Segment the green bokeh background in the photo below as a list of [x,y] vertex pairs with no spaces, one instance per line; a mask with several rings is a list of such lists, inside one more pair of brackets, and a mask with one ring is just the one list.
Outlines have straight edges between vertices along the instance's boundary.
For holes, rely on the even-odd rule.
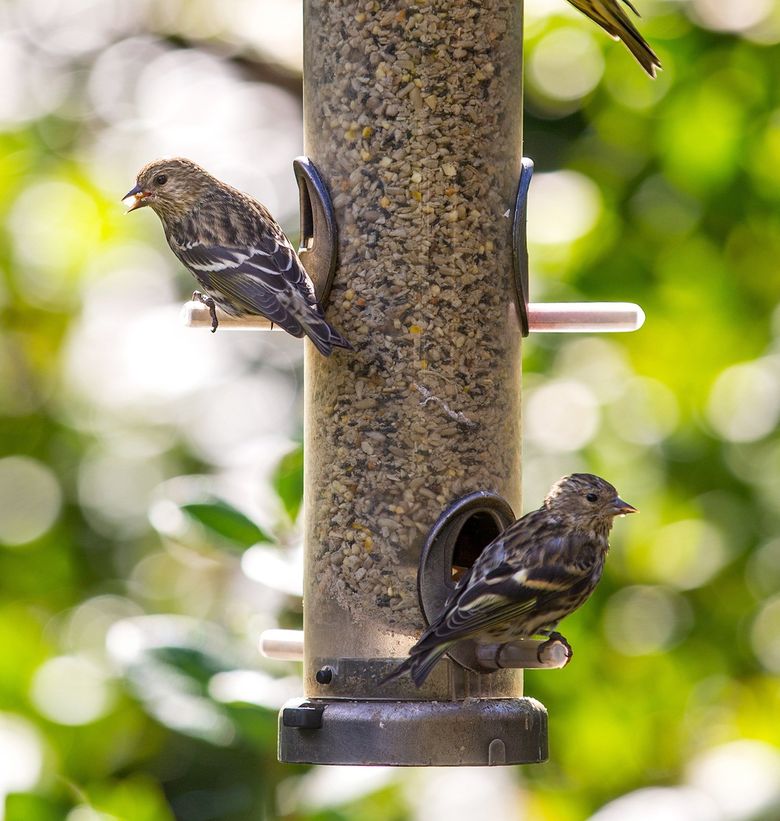
[[[371,775],[279,765],[275,757],[277,705],[299,690],[297,666],[259,659],[255,642],[264,628],[300,626],[298,508],[300,500],[300,343],[280,335],[211,335],[179,328],[176,310],[191,284],[166,251],[158,224],[148,213],[124,218],[119,201],[140,162],[162,153],[187,153],[268,201],[292,235],[297,230],[296,197],[289,162],[300,149],[300,76],[295,48],[299,4],[189,2],[52,4],[2,1],[0,55],[6,66],[0,103],[0,609],[0,780],[7,821],[328,819],[465,818],[472,801],[502,817],[543,821],[578,821],[626,795],[613,818],[772,819],[780,817],[780,345],[780,10],[758,0],[743,5],[641,0],[642,28],[665,65],[655,83],[644,76],[627,52],[562,3],[527,2],[525,153],[536,161],[530,228],[532,298],[536,301],[636,301],[648,314],[642,331],[621,336],[534,336],[525,344],[525,508],[531,508],[560,474],[586,468],[609,478],[643,513],[617,523],[606,576],[590,603],[565,624],[577,655],[565,672],[528,672],[525,689],[549,709],[551,760],[542,766],[465,774],[377,771]],[[174,76],[184,98],[153,86]]]

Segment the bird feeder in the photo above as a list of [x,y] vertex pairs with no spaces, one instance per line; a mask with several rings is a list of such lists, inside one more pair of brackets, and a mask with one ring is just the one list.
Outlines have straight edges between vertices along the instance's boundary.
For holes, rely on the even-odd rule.
[[[327,358],[305,345],[305,561],[303,634],[271,632],[262,641],[266,655],[303,659],[303,696],[282,708],[279,725],[279,759],[322,764],[477,765],[541,762],[547,758],[547,713],[542,703],[523,695],[523,667],[562,667],[567,657],[554,643],[538,658],[536,641],[491,648],[463,642],[442,660],[419,690],[407,676],[381,685],[440,609],[460,574],[521,510],[521,339],[531,331],[633,330],[643,322],[640,308],[628,304],[529,305],[524,212],[533,163],[522,159],[522,3],[515,0],[387,0],[304,0],[304,102],[306,155],[294,163],[301,194],[301,254],[329,319],[356,348]],[[210,328],[207,308],[193,302],[184,307],[188,324]],[[268,326],[268,322],[221,316],[219,328]]]

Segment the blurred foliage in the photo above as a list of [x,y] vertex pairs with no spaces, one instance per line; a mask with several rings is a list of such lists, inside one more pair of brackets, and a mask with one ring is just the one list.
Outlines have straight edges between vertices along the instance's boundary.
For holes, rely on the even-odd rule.
[[292,521],[296,519],[301,506],[303,495],[303,447],[297,447],[282,458],[273,476],[273,487],[282,502],[287,513]]
[[214,501],[185,504],[179,508],[187,515],[204,526],[210,535],[218,537],[229,545],[233,545],[240,549],[250,547],[260,542],[274,542],[266,532],[233,506],[221,500]]
[[0,789],[8,821],[195,821],[282,818],[333,821],[490,817],[553,821],[658,818],[757,819],[780,818],[780,344],[780,82],[780,10],[764,0],[640,0],[641,28],[665,64],[657,81],[649,81],[626,52],[563,3],[526,0],[526,152],[537,164],[528,216],[533,300],[626,300],[640,302],[649,317],[641,332],[617,337],[534,336],[525,344],[526,509],[562,474],[585,467],[608,477],[643,514],[617,523],[606,576],[591,602],[565,625],[576,656],[565,672],[528,672],[525,689],[549,708],[551,760],[544,766],[467,773],[362,771],[281,766],[276,761],[276,712],[300,687],[297,666],[258,658],[256,640],[267,627],[299,625],[301,458],[300,344],[282,334],[197,334],[177,327],[178,304],[192,283],[175,265],[150,214],[125,218],[118,202],[144,161],[164,153],[185,153],[262,198],[290,229],[296,225],[297,198],[289,167],[301,144],[299,2],[249,3],[6,0],[0,4],[0,63],[7,81],[0,95],[0,379]]

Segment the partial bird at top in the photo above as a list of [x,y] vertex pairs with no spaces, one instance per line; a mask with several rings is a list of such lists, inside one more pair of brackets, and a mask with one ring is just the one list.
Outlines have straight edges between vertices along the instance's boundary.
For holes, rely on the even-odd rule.
[[206,293],[195,292],[192,296],[210,307],[213,332],[218,326],[216,305],[232,316],[261,315],[296,337],[306,335],[323,355],[329,356],[335,346],[352,350],[351,344],[327,322],[315,296],[314,285],[292,246],[275,219],[261,203],[215,178],[193,162],[182,157],[151,162],[139,172],[136,185],[123,199],[133,198],[130,211],[146,206],[152,207],[161,220],[169,246],[180,261],[193,275]]
[[[599,25],[611,36],[615,39],[622,40],[646,72],[652,77],[656,77],[656,70],[661,68],[660,60],[620,6],[620,0],[567,0],[575,7]],[[622,0],[635,15],[640,16],[637,10],[629,0]]]

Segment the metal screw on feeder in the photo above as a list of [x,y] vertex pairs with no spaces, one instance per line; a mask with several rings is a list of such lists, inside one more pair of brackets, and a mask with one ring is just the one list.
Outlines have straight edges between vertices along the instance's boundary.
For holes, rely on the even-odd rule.
[[[419,690],[407,677],[378,685],[408,651],[454,586],[454,578],[513,520],[520,507],[521,341],[531,331],[633,330],[644,318],[637,305],[529,305],[525,212],[533,163],[522,159],[522,4],[511,0],[430,0],[420,9],[401,0],[367,4],[351,0],[304,0],[305,151],[295,168],[301,190],[302,256],[329,317],[356,349],[327,359],[305,346],[305,552],[303,633],[265,633],[261,647],[268,656],[304,661],[304,696],[285,705],[279,720],[279,760],[325,764],[488,765],[541,762],[547,758],[547,715],[543,704],[523,695],[523,667],[561,667],[566,648],[526,641],[484,649],[464,642],[442,659]],[[203,305],[187,303],[184,318],[188,325],[211,327]],[[264,321],[220,317],[220,329],[269,327]]]

